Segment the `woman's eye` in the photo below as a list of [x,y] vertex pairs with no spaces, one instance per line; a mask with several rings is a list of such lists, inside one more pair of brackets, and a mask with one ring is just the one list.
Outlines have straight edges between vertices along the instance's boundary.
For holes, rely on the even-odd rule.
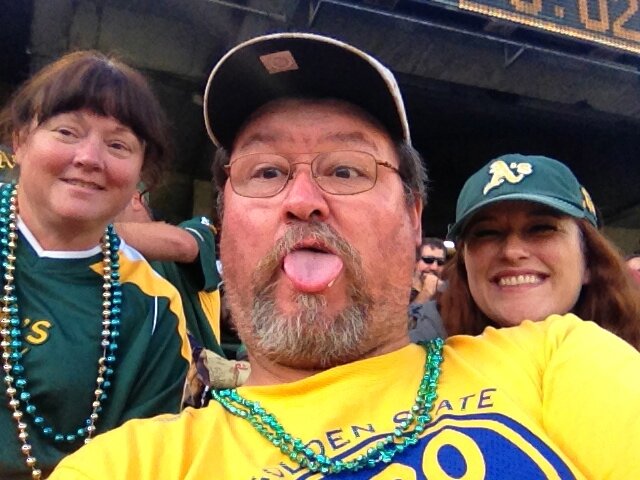
[[557,230],[556,226],[552,224],[548,224],[544,223],[546,224],[538,224],[532,225],[529,229],[530,232],[535,234],[536,233],[543,233],[552,232]]
[[471,231],[471,237],[474,238],[480,239],[484,238],[488,238],[497,236],[500,234],[499,230],[495,229],[485,228],[475,230]]
[[120,151],[130,151],[130,149],[128,145],[122,142],[114,141],[116,142],[112,142],[108,143],[109,148]]
[[77,136],[75,131],[73,129],[66,127],[57,127],[54,131],[64,137],[73,137]]

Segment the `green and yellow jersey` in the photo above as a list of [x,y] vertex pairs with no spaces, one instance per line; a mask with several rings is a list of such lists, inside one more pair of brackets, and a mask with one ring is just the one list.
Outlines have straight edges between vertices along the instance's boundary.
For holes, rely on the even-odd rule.
[[[43,251],[24,224],[20,224],[15,276],[16,290],[24,340],[23,363],[32,403],[57,432],[75,432],[90,414],[98,372],[98,359],[101,354],[102,290],[102,254],[99,246],[86,251]],[[154,271],[138,252],[121,242],[119,254],[123,299],[120,330],[117,339],[115,371],[96,424],[98,433],[113,429],[129,419],[179,411],[190,354],[185,321],[180,298],[174,287]],[[16,424],[7,405],[0,409],[0,478],[4,480],[31,478],[30,470],[25,466],[25,457],[20,451]],[[25,415],[32,450],[45,477],[61,459],[81,446],[82,438],[72,443],[55,443],[45,438],[29,416]]]

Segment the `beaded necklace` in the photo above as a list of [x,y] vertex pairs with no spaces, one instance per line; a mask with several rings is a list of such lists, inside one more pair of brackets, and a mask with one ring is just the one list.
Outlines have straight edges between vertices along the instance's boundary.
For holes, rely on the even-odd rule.
[[401,422],[394,430],[366,452],[348,461],[336,460],[315,452],[304,444],[302,440],[286,432],[275,416],[260,406],[259,402],[247,400],[238,394],[236,389],[212,390],[212,397],[231,413],[246,420],[265,438],[296,464],[315,473],[330,474],[346,471],[356,471],[366,468],[371,468],[381,462],[390,463],[396,454],[417,443],[419,435],[424,432],[426,426],[432,419],[430,411],[437,396],[436,390],[442,361],[442,351],[444,342],[440,337],[422,344],[427,352],[424,373],[413,405],[410,409],[408,418]]
[[24,417],[23,410],[29,415],[33,424],[38,427],[43,437],[54,443],[73,443],[81,439],[87,444],[96,430],[96,423],[111,384],[110,380],[114,372],[115,352],[118,347],[116,341],[119,333],[122,293],[119,277],[119,239],[111,224],[106,228],[102,241],[103,269],[103,279],[101,335],[101,354],[98,360],[98,371],[94,393],[94,400],[91,405],[91,413],[75,431],[64,433],[55,431],[48,421],[38,413],[38,409],[31,400],[31,395],[27,389],[28,383],[22,359],[23,344],[21,326],[15,289],[16,249],[18,237],[17,230],[18,205],[17,200],[18,185],[8,184],[0,188],[0,258],[4,275],[3,295],[0,299],[2,310],[0,317],[0,331],[4,378],[9,407],[17,424],[18,436],[27,467],[31,469],[32,479],[41,479],[42,473],[32,452],[32,445],[28,442],[27,424]]

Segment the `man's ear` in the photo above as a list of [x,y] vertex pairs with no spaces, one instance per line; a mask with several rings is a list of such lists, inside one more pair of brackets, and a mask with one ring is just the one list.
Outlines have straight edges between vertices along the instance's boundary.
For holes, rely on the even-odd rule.
[[141,200],[140,195],[137,191],[132,197],[131,201],[130,201],[132,209],[137,212],[144,210],[145,208]]
[[414,230],[416,248],[420,248],[422,243],[422,225],[421,221],[423,209],[423,201],[419,194],[414,194],[413,197],[414,199],[411,205],[408,206],[410,219],[412,226]]

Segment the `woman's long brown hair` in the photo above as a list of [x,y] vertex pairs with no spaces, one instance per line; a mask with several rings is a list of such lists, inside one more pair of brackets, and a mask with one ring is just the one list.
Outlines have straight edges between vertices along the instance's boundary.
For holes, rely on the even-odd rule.
[[[585,320],[591,320],[620,337],[640,351],[640,286],[634,281],[618,249],[585,219],[576,220],[582,235],[586,265],[589,271],[589,283],[583,286],[577,302],[571,312]],[[443,278],[448,281],[448,288],[438,296],[437,300],[446,330],[449,335],[462,334],[476,335],[482,332],[487,325],[496,325],[480,309],[471,296],[463,256],[464,238],[458,246],[458,250],[443,272]]]

